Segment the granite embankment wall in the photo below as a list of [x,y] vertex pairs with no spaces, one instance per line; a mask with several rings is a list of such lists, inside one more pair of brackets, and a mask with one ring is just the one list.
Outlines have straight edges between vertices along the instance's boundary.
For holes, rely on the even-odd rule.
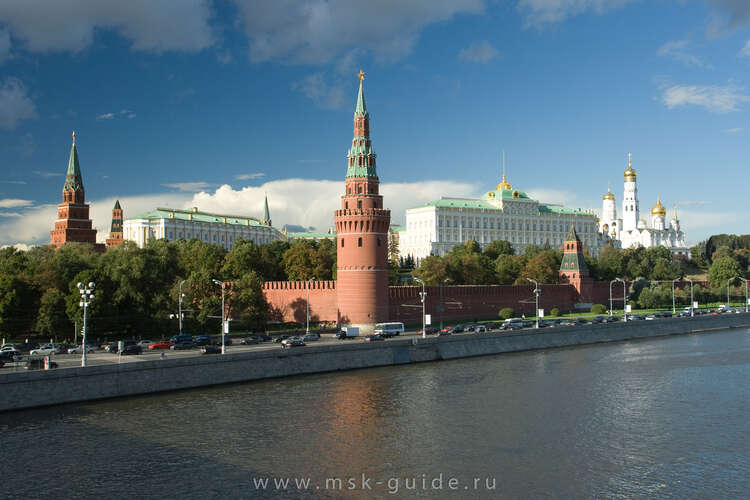
[[538,349],[694,333],[732,328],[750,328],[750,314],[707,316],[547,329],[440,337],[391,339],[385,342],[372,343],[343,341],[334,345],[309,345],[303,348],[262,350],[219,356],[204,356],[52,370],[0,374],[0,411],[182,389],[295,375],[452,359]]

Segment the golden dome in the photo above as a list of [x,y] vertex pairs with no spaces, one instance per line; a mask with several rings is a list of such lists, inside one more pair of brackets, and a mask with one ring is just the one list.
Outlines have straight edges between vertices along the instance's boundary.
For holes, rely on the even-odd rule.
[[667,212],[665,208],[661,203],[659,197],[656,204],[653,207],[651,211],[652,216],[662,216],[662,217],[666,216]]
[[509,183],[507,182],[505,174],[503,174],[501,183],[496,186],[496,190],[512,190],[513,186]]
[[636,182],[637,172],[632,167],[632,156],[629,152],[628,157],[628,168],[624,172],[625,182]]
[[608,200],[615,201],[615,196],[608,188],[608,192],[603,196],[603,200]]

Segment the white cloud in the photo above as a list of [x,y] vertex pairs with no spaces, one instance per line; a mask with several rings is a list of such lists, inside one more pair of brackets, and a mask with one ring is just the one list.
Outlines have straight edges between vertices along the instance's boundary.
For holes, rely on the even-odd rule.
[[21,81],[15,78],[9,77],[0,85],[0,129],[10,130],[14,130],[21,121],[28,119],[35,119],[37,115],[33,101],[27,95],[26,90]]
[[0,211],[0,217],[22,217],[23,214],[22,214],[18,212],[4,212]]
[[689,40],[681,40],[679,41],[668,41],[657,50],[657,55],[661,57],[667,57],[688,67],[711,67],[707,63],[700,58],[688,52],[690,44]]
[[746,0],[706,0],[714,6],[715,13],[714,18],[708,27],[708,33],[711,35],[718,35],[727,31],[744,27],[750,25],[750,3]]
[[131,110],[124,109],[120,111],[120,115],[122,115],[128,118],[128,119],[132,119],[136,117],[136,113]]
[[428,25],[449,19],[460,14],[478,14],[484,10],[485,0],[331,0],[325,1],[291,0],[271,2],[259,2],[235,0],[244,30],[249,39],[251,61],[256,62],[275,60],[292,63],[313,64],[325,63],[355,48],[364,49],[372,53],[380,60],[399,60],[411,51],[421,30]]
[[127,109],[122,109],[119,113],[113,112],[108,112],[97,116],[96,119],[100,121],[103,120],[112,120],[121,117],[131,119],[135,118],[136,116],[135,112]]
[[604,12],[609,9],[618,8],[636,0],[518,0],[518,7],[524,15],[527,26],[541,26],[545,24],[559,22],[587,11],[592,10],[599,14]]
[[750,40],[748,40],[740,51],[739,55],[750,57]]
[[107,113],[105,113],[97,116],[96,119],[99,120],[110,120],[115,118],[115,114],[111,112]]
[[744,129],[740,127],[736,127],[734,128],[730,128],[725,130],[726,133],[731,134],[735,134],[743,131]]
[[307,76],[301,80],[292,84],[292,89],[296,91],[300,92],[321,107],[329,109],[339,109],[345,104],[346,100],[344,91],[340,80],[335,83],[331,83],[322,73],[315,73]]
[[28,183],[25,181],[7,180],[5,181],[0,181],[0,183],[8,184],[21,185],[25,185]]
[[78,0],[59,1],[39,0],[3,0],[0,4],[0,21],[25,48],[33,52],[62,51],[78,52],[92,45],[96,30],[113,30],[132,42],[131,49],[161,53],[167,51],[198,51],[213,44],[214,38],[209,22],[212,13],[208,0],[130,0],[126,1]]
[[0,63],[10,57],[10,51],[11,45],[10,34],[7,29],[0,28]]
[[42,171],[33,170],[32,173],[43,178],[48,178],[64,176],[64,174],[60,172]]
[[32,200],[14,199],[0,199],[0,208],[11,208],[28,207],[34,204]]
[[458,55],[459,59],[471,62],[480,63],[484,64],[497,57],[499,54],[498,50],[493,47],[487,40],[482,42],[476,42],[461,50]]
[[196,192],[204,190],[212,185],[208,183],[203,181],[197,181],[195,182],[186,182],[166,184],[162,184],[163,186],[175,189],[179,191],[186,192]]
[[28,245],[20,243],[17,243],[13,245],[4,245],[0,246],[0,250],[11,246],[16,248],[17,250],[22,251],[26,251],[30,250],[33,246],[34,245]]
[[240,180],[251,180],[261,178],[265,176],[265,173],[257,172],[256,173],[252,173],[240,174],[235,176],[235,179]]
[[744,94],[744,89],[733,85],[722,86],[716,85],[705,86],[697,85],[674,85],[665,89],[662,99],[664,104],[670,109],[678,107],[691,105],[702,107],[714,113],[723,114],[739,110],[739,105],[750,100],[750,95]]
[[533,188],[533,187],[525,191],[533,199],[537,200],[542,203],[549,204],[556,204],[568,206],[573,208],[575,204],[581,204],[578,200],[578,193],[574,191],[568,191],[556,189],[542,188]]

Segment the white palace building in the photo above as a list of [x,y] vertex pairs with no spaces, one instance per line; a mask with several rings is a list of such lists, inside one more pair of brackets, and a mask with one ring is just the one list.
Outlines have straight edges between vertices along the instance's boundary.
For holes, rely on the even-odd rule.
[[640,219],[640,214],[637,187],[637,173],[632,167],[632,156],[628,154],[628,167],[624,174],[624,191],[621,217],[618,218],[615,196],[609,189],[603,198],[602,214],[599,230],[604,234],[608,234],[613,240],[617,240],[622,248],[628,248],[638,246],[649,248],[660,246],[668,248],[675,254],[689,255],[689,249],[686,244],[685,235],[681,229],[679,220],[675,209],[668,225],[666,221],[667,212],[659,198],[651,210],[651,222],[650,227],[644,220]]
[[493,240],[505,240],[511,243],[516,253],[522,253],[528,244],[542,246],[548,244],[553,248],[561,248],[573,224],[587,251],[597,256],[602,247],[611,242],[609,235],[600,233],[596,214],[591,210],[574,209],[552,204],[545,204],[531,198],[524,192],[513,187],[503,174],[501,183],[478,199],[445,197],[407,210],[405,228],[399,235],[399,256],[412,256],[418,263],[424,258],[431,255],[444,255],[457,245],[473,239],[483,248]]

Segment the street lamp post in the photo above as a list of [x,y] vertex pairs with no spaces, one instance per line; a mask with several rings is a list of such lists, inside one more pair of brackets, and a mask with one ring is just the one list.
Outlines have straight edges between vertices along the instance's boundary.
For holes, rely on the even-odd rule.
[[745,304],[745,313],[749,312],[750,300],[749,302],[748,295],[748,279],[747,279],[740,277],[739,279],[745,282],[745,299],[746,297]]
[[616,277],[614,281],[623,282],[623,321],[627,323],[627,317],[626,306],[627,298],[626,300],[627,290],[626,283],[623,279],[617,278]]
[[182,287],[186,280],[182,280],[179,285],[179,299],[178,304],[179,326],[179,333],[181,336],[183,332],[182,327],[183,322],[182,309],[182,304],[184,296],[182,292]]
[[311,283],[317,278],[313,277],[307,281],[307,293],[306,316],[306,333],[309,334],[309,330],[310,314],[309,310],[310,294],[310,289]]
[[89,282],[87,286],[82,283],[80,281],[77,285],[81,296],[79,306],[83,308],[83,324],[82,347],[82,357],[81,366],[86,368],[87,351],[86,353],[87,322],[87,309],[89,305],[94,298],[93,292],[95,288],[95,282]]
[[222,340],[221,353],[226,354],[225,343],[226,318],[225,315],[225,283],[219,280],[213,279],[214,284],[221,287],[222,295],[222,308],[221,317],[222,321],[221,326],[221,338]]
[[672,281],[673,309],[673,315],[676,314],[675,292],[675,282],[682,280],[679,278],[675,279],[672,280]]
[[693,282],[690,278],[685,278],[690,284],[691,294],[690,305],[691,317],[694,317],[694,306],[693,287]]
[[425,290],[425,282],[415,276],[416,281],[422,284],[422,291],[420,294],[422,305],[422,318],[423,322],[422,335],[423,338],[426,338],[426,321],[425,308],[426,298],[427,294]]
[[610,301],[609,316],[613,316],[613,301],[612,290],[612,286],[614,282],[618,281],[616,278],[615,280],[611,280],[609,284],[609,303]]
[[535,303],[536,309],[535,313],[536,319],[536,324],[535,328],[539,329],[539,298],[541,291],[539,288],[539,283],[535,280],[530,278],[526,278],[529,282],[533,282],[535,286],[534,292],[535,298]]
[[443,326],[443,314],[444,310],[443,291],[443,284],[448,282],[451,278],[447,278],[443,280],[442,279],[440,286],[440,329],[442,332]]

